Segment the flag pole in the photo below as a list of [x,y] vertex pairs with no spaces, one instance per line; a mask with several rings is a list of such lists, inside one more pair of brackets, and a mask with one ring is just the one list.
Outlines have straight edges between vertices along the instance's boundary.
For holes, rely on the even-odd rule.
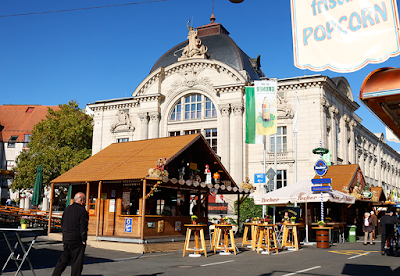
[[[297,90],[295,93],[295,120],[294,131],[295,143],[294,147],[295,161],[294,163],[295,167],[295,183],[297,183],[297,132],[298,114],[298,109],[297,94]],[[294,206],[297,207],[297,203],[296,201]]]
[[[263,135],[263,149],[264,147],[263,154],[263,171],[265,177],[266,171],[266,135]],[[263,218],[265,217],[266,213],[266,205],[262,205],[262,212]],[[266,194],[266,185],[264,185],[263,190],[263,194]],[[266,182],[265,184],[267,184]]]

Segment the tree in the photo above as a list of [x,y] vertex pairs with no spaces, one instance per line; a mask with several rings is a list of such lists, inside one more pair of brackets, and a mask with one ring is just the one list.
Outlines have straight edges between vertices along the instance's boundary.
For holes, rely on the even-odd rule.
[[33,128],[31,138],[27,146],[29,149],[20,153],[16,160],[16,170],[17,174],[11,187],[12,191],[33,188],[35,180],[37,167],[41,164],[43,168],[43,183],[47,185],[54,179],[86,159],[91,156],[92,139],[93,133],[92,118],[79,109],[77,101],[71,101],[67,104],[60,104],[58,110],[49,109],[45,119],[38,123]]
[[[246,219],[250,219],[254,217],[262,217],[262,205],[255,205],[254,203],[254,199],[252,198],[246,198],[242,204],[240,206],[240,218],[239,225],[241,225],[241,223],[245,222]],[[236,199],[235,204],[235,213],[237,216],[238,212],[238,202]]]

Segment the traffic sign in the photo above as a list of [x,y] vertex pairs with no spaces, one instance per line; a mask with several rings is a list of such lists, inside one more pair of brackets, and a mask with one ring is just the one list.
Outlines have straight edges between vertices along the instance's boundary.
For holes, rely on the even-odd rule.
[[275,173],[274,169],[270,168],[267,172],[266,174],[268,178],[268,179],[273,180],[275,175],[276,175],[276,171]]
[[259,174],[254,174],[254,183],[266,183],[266,175],[263,173],[257,173]]
[[314,169],[317,175],[323,177],[321,176],[325,175],[328,169],[328,167],[325,161],[321,159],[319,159],[315,164]]
[[331,191],[332,189],[332,187],[330,186],[314,186],[310,188],[312,189],[311,190],[314,192],[318,192]]
[[330,178],[322,178],[318,179],[313,179],[310,181],[314,184],[328,184],[332,183],[332,179]]

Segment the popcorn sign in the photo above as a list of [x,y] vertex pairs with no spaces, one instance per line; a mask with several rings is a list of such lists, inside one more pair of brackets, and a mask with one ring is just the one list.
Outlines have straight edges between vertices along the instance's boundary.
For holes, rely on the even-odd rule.
[[380,63],[385,61],[390,57],[400,55],[399,34],[398,27],[399,27],[396,1],[390,0],[291,0],[293,41],[294,47],[294,62],[296,67],[316,71],[322,71],[327,69],[337,72],[353,72],[358,70],[370,63]]

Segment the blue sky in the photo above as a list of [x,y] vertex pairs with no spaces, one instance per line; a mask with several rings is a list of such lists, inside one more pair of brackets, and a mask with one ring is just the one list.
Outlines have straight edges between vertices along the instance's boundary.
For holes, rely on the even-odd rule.
[[[147,76],[155,62],[168,50],[186,39],[187,33],[186,23],[190,17],[194,27],[208,24],[212,11],[212,0],[170,0],[166,1],[86,10],[7,17],[0,17],[0,104],[31,104],[56,105],[75,99],[83,109],[87,103],[106,99],[130,96],[138,84]],[[368,111],[358,99],[360,87],[365,77],[373,70],[383,67],[399,67],[400,57],[391,58],[384,63],[369,65],[354,73],[341,74],[329,71],[317,72],[297,69],[294,65],[293,56],[290,5],[290,1],[245,0],[242,4],[234,4],[226,0],[215,0],[214,11],[216,22],[222,23],[240,48],[252,58],[261,55],[261,68],[268,77],[285,78],[305,75],[320,74],[331,77],[344,76],[350,83],[354,97],[361,107],[356,112],[363,120],[363,124],[374,133],[385,131],[384,125],[372,114]],[[0,0],[0,16],[91,7],[140,2],[131,0]],[[388,142],[394,148],[400,152],[400,144]]]

